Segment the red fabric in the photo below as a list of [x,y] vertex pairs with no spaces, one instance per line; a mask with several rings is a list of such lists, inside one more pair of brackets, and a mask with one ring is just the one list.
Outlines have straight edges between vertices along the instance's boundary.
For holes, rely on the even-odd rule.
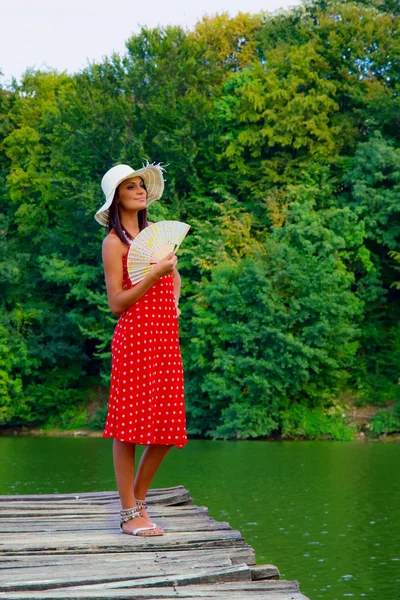
[[[183,368],[179,342],[178,320],[174,297],[173,275],[165,275],[156,281],[148,291],[122,314],[115,329],[112,344],[112,368],[108,412],[106,424],[103,437],[114,438],[121,441],[142,444],[168,444],[183,448],[187,442],[185,413]],[[133,287],[127,272],[127,254],[123,259],[123,286],[125,290]]]

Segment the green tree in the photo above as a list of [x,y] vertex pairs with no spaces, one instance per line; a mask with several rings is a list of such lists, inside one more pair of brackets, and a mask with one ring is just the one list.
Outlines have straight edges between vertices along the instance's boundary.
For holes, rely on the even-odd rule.
[[362,305],[350,288],[354,279],[346,270],[338,254],[346,245],[345,239],[330,229],[329,222],[335,218],[345,229],[348,209],[325,214],[314,211],[312,195],[308,189],[296,189],[289,209],[285,228],[275,228],[264,240],[262,253],[258,249],[255,256],[244,256],[238,260],[224,261],[213,270],[209,281],[205,282],[196,300],[191,327],[191,342],[185,353],[189,382],[188,390],[190,423],[193,432],[220,437],[246,438],[267,435],[281,428],[283,414],[293,403],[313,407],[329,405],[349,380],[351,366],[358,346],[357,322],[361,315]]
[[370,256],[370,268],[366,269],[356,262],[349,266],[356,273],[358,293],[365,305],[365,323],[360,354],[358,381],[364,396],[374,401],[384,402],[399,396],[400,329],[399,324],[399,293],[394,284],[396,280],[396,264],[391,255],[400,244],[400,208],[398,199],[400,192],[400,150],[378,133],[368,141],[358,145],[353,162],[346,176],[346,194],[341,199],[342,203],[351,208],[363,224],[365,232],[365,241],[364,245]]

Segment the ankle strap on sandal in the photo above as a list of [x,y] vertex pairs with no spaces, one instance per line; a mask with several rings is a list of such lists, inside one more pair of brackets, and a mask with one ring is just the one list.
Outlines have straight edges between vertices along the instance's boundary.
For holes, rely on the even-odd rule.
[[134,508],[126,509],[122,509],[120,512],[120,527],[122,528],[123,523],[125,523],[141,515],[139,508],[136,505]]
[[147,502],[144,500],[140,500],[136,499],[136,506],[139,510],[143,509],[147,510]]

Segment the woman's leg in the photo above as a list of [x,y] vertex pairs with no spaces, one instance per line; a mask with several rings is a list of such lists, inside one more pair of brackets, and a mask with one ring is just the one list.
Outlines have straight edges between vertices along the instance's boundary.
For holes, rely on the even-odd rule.
[[[166,455],[172,447],[171,445],[167,445],[149,444],[145,449],[140,460],[134,481],[134,496],[139,500],[145,500],[149,488],[152,480]],[[145,518],[149,518],[146,511],[141,511]]]
[[144,500],[146,496],[152,480],[166,455],[172,447],[171,445],[167,445],[149,444],[145,449],[140,460],[134,481],[134,494],[136,498]]
[[121,502],[122,509],[128,509],[135,506],[135,498],[133,488],[134,475],[135,445],[127,442],[122,442],[114,439],[113,446],[113,455],[115,476],[118,490]]
[[[136,507],[134,491],[134,471],[135,445],[127,442],[122,442],[114,439],[113,450],[114,468],[117,486],[121,502],[122,509],[126,510]],[[123,524],[124,531],[132,531],[137,528],[142,527],[148,527],[149,525],[145,518],[139,516]],[[144,532],[147,535],[152,534],[152,531]]]

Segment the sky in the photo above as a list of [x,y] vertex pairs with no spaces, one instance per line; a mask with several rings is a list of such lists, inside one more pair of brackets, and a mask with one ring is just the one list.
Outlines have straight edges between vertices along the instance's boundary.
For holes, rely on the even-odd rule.
[[0,70],[3,74],[0,78],[0,84],[5,85],[11,82],[12,75],[18,79],[27,68],[42,69],[50,68],[71,73],[81,70],[91,62],[101,61],[104,56],[110,56],[113,52],[124,53],[125,41],[132,35],[139,32],[142,26],[152,27],[171,25],[180,25],[189,29],[205,15],[212,16],[218,13],[227,12],[233,17],[239,12],[257,13],[263,11],[273,12],[299,4],[299,0],[141,0],[62,0],[0,0]]

